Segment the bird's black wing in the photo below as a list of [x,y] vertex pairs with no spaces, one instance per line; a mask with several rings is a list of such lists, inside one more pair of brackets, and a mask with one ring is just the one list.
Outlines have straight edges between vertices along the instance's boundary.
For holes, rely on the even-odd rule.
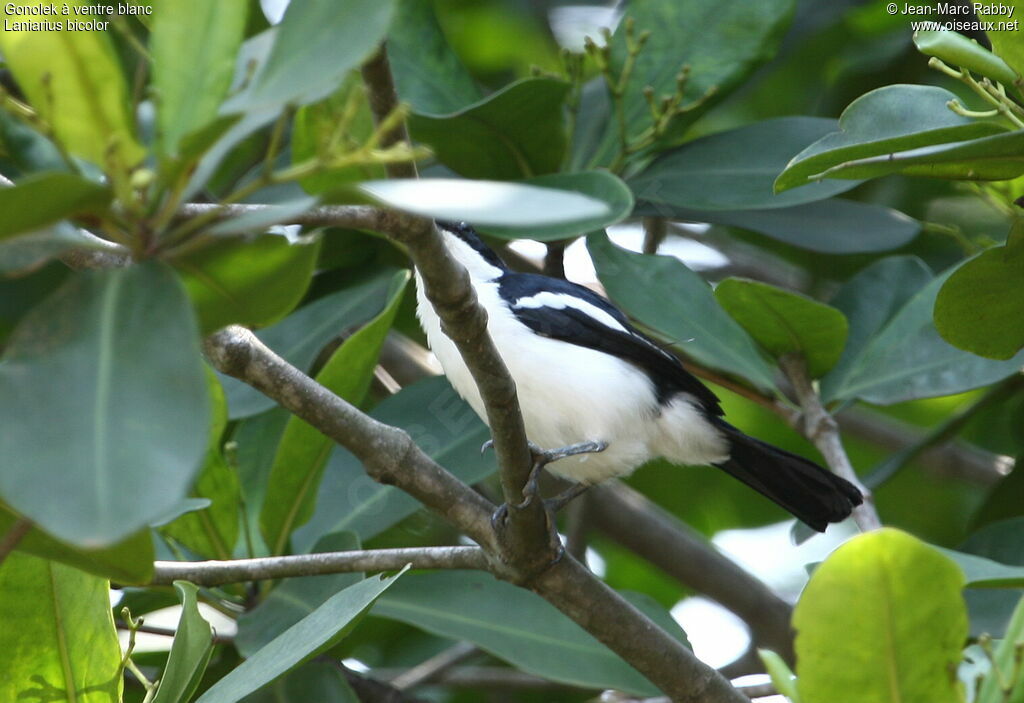
[[[567,281],[534,274],[508,273],[499,279],[499,292],[518,320],[539,335],[613,355],[642,369],[652,380],[659,403],[663,403],[677,393],[684,392],[697,398],[705,410],[715,416],[723,415],[719,400],[712,391],[686,370],[678,358],[632,326],[624,314],[605,299],[585,287]],[[572,307],[572,297],[582,302],[579,307]],[[611,318],[612,324],[601,316],[602,312]]]

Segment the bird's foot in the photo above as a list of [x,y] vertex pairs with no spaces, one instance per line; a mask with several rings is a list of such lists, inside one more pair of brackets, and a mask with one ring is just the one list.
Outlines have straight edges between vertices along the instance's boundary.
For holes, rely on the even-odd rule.
[[581,495],[589,489],[592,484],[576,483],[558,495],[544,501],[545,510],[553,517],[569,503]]

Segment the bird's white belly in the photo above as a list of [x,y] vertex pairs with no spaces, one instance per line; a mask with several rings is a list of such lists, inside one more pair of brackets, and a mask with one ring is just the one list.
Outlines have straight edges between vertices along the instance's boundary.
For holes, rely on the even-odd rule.
[[[726,458],[724,443],[692,407],[682,398],[667,408],[659,408],[651,381],[642,371],[615,356],[537,335],[516,320],[512,312],[500,304],[495,284],[476,285],[482,303],[489,311],[488,330],[516,385],[527,436],[535,444],[543,448],[557,448],[585,441],[603,441],[609,445],[604,452],[568,457],[548,465],[549,472],[579,482],[596,483],[615,476],[626,475],[651,458],[662,455],[679,463],[699,464]],[[424,296],[418,279],[418,313],[431,347],[453,386],[486,422],[484,406],[474,382],[454,343],[441,332],[439,318]]]

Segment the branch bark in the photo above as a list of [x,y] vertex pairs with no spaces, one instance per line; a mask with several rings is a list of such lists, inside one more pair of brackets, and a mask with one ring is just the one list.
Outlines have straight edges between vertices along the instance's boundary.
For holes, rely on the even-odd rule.
[[246,581],[357,572],[371,572],[399,570],[409,563],[415,569],[487,569],[487,560],[481,548],[464,546],[407,548],[331,552],[260,558],[196,562],[156,561],[151,585],[169,585],[178,579],[187,580],[201,586],[215,586]]

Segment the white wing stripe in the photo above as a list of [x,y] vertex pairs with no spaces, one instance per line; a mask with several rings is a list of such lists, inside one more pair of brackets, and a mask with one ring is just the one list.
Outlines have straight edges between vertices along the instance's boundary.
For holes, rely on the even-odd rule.
[[625,327],[607,312],[584,300],[567,294],[545,291],[526,297],[520,298],[514,302],[513,308],[520,308],[534,309],[546,307],[560,310],[568,307],[579,311],[607,327],[623,332],[628,332]]

